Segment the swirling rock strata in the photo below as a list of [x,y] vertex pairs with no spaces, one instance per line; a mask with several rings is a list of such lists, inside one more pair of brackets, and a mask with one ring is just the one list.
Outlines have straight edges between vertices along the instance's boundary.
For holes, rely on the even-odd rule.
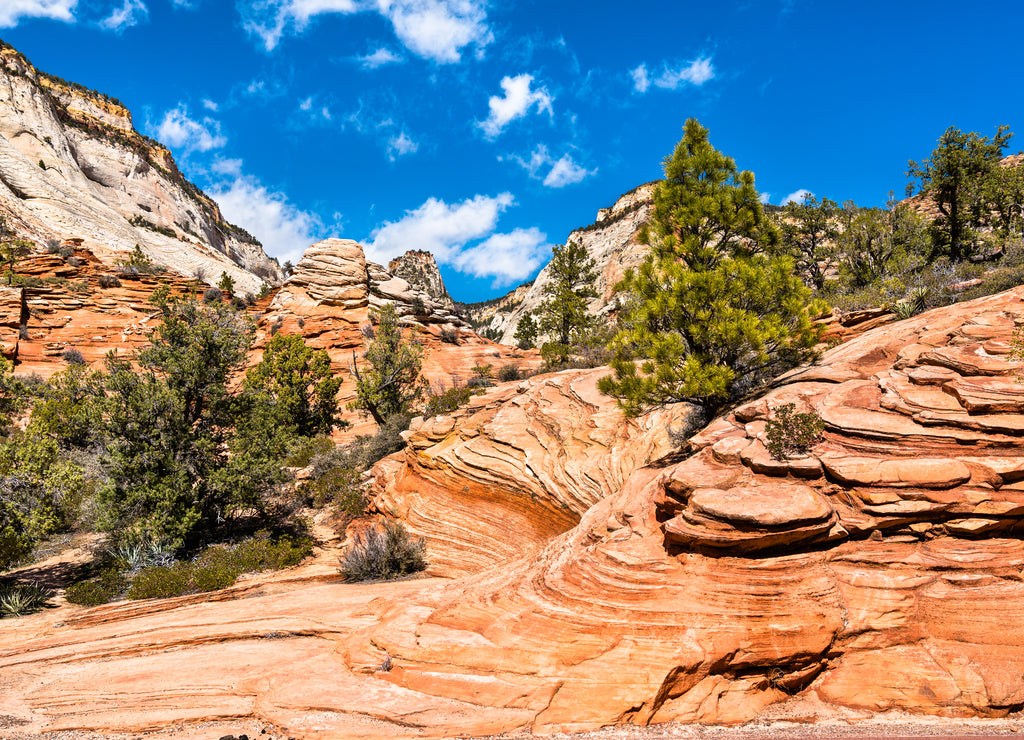
[[402,520],[413,533],[427,540],[432,572],[450,576],[470,573],[511,560],[535,549],[574,526],[585,512],[602,498],[618,491],[632,471],[673,450],[671,428],[683,428],[689,411],[685,405],[659,410],[630,421],[597,390],[597,380],[608,373],[606,367],[536,376],[515,385],[502,386],[472,400],[468,407],[455,413],[417,421],[406,435],[408,448],[375,470],[374,503],[379,510]]

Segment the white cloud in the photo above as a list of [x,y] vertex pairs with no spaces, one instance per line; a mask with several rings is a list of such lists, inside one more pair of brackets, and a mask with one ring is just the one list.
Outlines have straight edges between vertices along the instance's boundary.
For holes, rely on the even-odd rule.
[[475,46],[478,57],[494,38],[487,24],[485,5],[477,0],[243,0],[239,6],[244,29],[261,40],[265,49],[272,52],[285,34],[299,34],[319,15],[336,13],[346,15],[361,12],[375,12],[386,18],[392,25],[397,38],[413,53],[439,63],[453,63],[461,60],[462,52],[466,47]]
[[646,64],[642,64],[631,71],[631,75],[634,81],[634,88],[637,92],[644,93],[649,89],[650,85]]
[[764,192],[759,195],[759,201],[764,205],[770,204],[770,199],[771,193],[767,192]]
[[529,74],[522,74],[515,77],[504,77],[500,83],[504,94],[502,97],[494,96],[489,98],[489,115],[487,119],[478,123],[488,138],[496,138],[511,121],[526,116],[534,107],[538,113],[545,111],[553,117],[553,98],[544,87],[531,91],[533,77]]
[[214,101],[210,99],[203,99],[202,104],[204,108],[213,112],[217,112],[219,109],[219,105]]
[[596,173],[596,170],[588,170],[575,163],[571,156],[566,154],[553,164],[552,168],[542,183],[549,188],[560,188],[570,184],[579,183],[588,176]]
[[526,279],[539,268],[550,255],[551,245],[546,242],[546,235],[534,226],[528,229],[517,228],[510,233],[494,234],[479,244],[458,254],[452,263],[457,269],[477,277],[495,277],[492,287],[498,287]]
[[634,89],[640,93],[645,93],[652,85],[662,89],[676,90],[686,85],[700,86],[714,78],[715,74],[714,68],[710,58],[702,57],[687,63],[675,67],[663,64],[661,72],[652,79],[645,64],[641,64],[630,72],[634,83]]
[[782,201],[781,205],[786,205],[792,202],[795,203],[802,203],[807,196],[814,195],[811,191],[804,189],[798,189],[798,190],[788,195]]
[[478,57],[482,55],[484,49],[494,38],[486,23],[485,4],[475,0],[376,0],[380,12],[391,21],[397,36],[410,51],[438,63],[452,63],[461,61],[461,50],[471,45],[476,47]]
[[436,198],[430,198],[416,210],[408,211],[399,221],[386,223],[372,232],[368,253],[369,259],[384,263],[410,249],[423,249],[431,252],[439,262],[451,264],[455,256],[468,242],[486,237],[495,230],[499,214],[514,203],[514,197],[507,192],[494,197],[479,195],[457,204],[450,205]]
[[218,174],[236,177],[241,177],[243,161],[240,159],[229,159],[218,157],[211,166],[212,171]]
[[375,69],[390,64],[402,62],[403,58],[386,48],[382,47],[369,54],[357,58],[363,68],[370,70]]
[[542,264],[551,246],[545,243],[546,236],[536,228],[516,229],[509,233],[495,233],[499,216],[515,203],[513,196],[506,192],[493,197],[480,195],[452,204],[431,197],[417,209],[408,211],[399,221],[386,223],[372,232],[367,248],[367,258],[382,264],[410,249],[423,249],[431,252],[438,262],[479,277],[495,277],[495,286],[524,279]]
[[[558,188],[577,183],[591,175],[596,174],[597,170],[588,170],[576,163],[570,154],[563,155],[560,159],[556,160],[549,154],[547,147],[539,144],[531,154],[529,160],[516,156],[512,158],[521,166],[529,172],[530,176],[536,179],[542,179],[545,186],[553,188]],[[547,175],[540,174],[547,168]]]
[[180,8],[189,10],[193,10],[197,8],[199,4],[199,0],[172,0],[172,5],[177,8]]
[[183,103],[167,112],[156,130],[156,137],[162,142],[176,148],[181,148],[187,153],[195,151],[204,152],[223,147],[227,142],[226,138],[220,133],[220,123],[206,116],[201,122],[190,118],[187,106]]
[[111,14],[99,22],[99,27],[119,33],[143,21],[148,17],[148,8],[142,0],[124,0],[123,7],[113,10]]
[[15,27],[22,18],[44,18],[68,22],[75,22],[74,12],[79,0],[3,0],[0,4],[0,28],[8,28]]
[[257,178],[241,174],[240,160],[222,160],[213,166],[234,177],[210,191],[210,195],[219,205],[227,221],[242,226],[262,242],[269,255],[294,262],[300,259],[306,248],[320,239],[325,229],[316,215],[301,210],[289,202],[285,194],[268,190]]
[[310,111],[312,107],[313,101],[312,96],[310,96],[301,101],[299,106],[300,110],[306,111]]
[[413,140],[403,131],[398,136],[390,138],[387,145],[387,152],[389,160],[395,162],[399,157],[417,152],[419,148],[419,144]]

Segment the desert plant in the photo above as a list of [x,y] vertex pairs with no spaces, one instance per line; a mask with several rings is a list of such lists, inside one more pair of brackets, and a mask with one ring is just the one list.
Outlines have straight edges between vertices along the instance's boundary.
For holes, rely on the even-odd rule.
[[357,533],[349,550],[340,560],[339,570],[347,581],[389,580],[425,570],[427,563],[425,556],[425,543],[422,538],[413,540],[399,522],[389,521],[382,526],[374,525],[366,528]]
[[208,304],[222,301],[223,294],[222,290],[216,287],[212,287],[205,290],[203,296],[203,301]]
[[448,328],[441,329],[440,338],[441,342],[455,345],[459,344],[458,332],[454,329]]
[[767,439],[767,450],[774,459],[781,460],[796,454],[805,454],[821,437],[824,427],[824,423],[820,416],[813,411],[797,414],[794,402],[780,405],[775,411],[774,418],[767,421],[765,430]]
[[117,287],[121,287],[121,282],[118,277],[114,275],[105,274],[98,276],[97,280],[99,287],[106,289]]
[[78,349],[72,348],[67,348],[61,353],[62,360],[69,365],[84,365],[86,362],[82,354]]
[[431,394],[428,398],[424,407],[423,413],[425,417],[429,418],[433,416],[450,413],[467,404],[474,394],[473,389],[467,385],[463,386],[455,385],[453,387]]
[[516,365],[510,364],[506,364],[499,368],[497,375],[498,380],[502,382],[518,381],[521,377],[519,369]]
[[51,590],[36,583],[20,584],[7,587],[0,592],[0,613],[6,616],[17,617],[39,610],[54,595]]

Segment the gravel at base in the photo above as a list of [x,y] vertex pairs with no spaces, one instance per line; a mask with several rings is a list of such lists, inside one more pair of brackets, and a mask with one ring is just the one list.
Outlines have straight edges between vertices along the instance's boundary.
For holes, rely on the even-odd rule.
[[[968,740],[1019,734],[1024,736],[1024,712],[998,719],[952,719],[891,712],[866,719],[848,722],[832,720],[815,722],[759,721],[733,727],[692,724],[663,724],[645,727],[626,725],[576,733],[559,733],[544,735],[545,740],[667,740],[680,738],[688,740],[885,740],[941,737]],[[17,723],[0,723],[0,740],[217,740],[224,736],[246,734],[250,740],[307,740],[262,723],[250,721],[237,723],[221,722],[173,728],[155,732],[115,734],[99,734],[92,732],[61,731],[38,734],[18,734]],[[505,733],[473,739],[478,740],[519,740],[536,737],[528,733]]]

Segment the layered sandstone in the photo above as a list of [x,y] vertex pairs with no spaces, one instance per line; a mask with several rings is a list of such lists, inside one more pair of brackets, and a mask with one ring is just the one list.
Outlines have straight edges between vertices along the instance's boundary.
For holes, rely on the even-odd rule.
[[187,277],[198,273],[214,284],[222,271],[230,274],[239,292],[257,292],[264,280],[276,283],[282,276],[279,266],[267,257],[258,241],[243,230],[226,222],[217,205],[182,176],[167,148],[135,131],[130,112],[115,100],[37,71],[19,52],[8,46],[0,47],[0,212],[15,232],[38,242],[80,237],[108,264],[132,251],[137,243],[159,263]]
[[597,391],[597,380],[608,372],[606,367],[542,375],[491,390],[454,414],[415,420],[406,437],[408,448],[377,467],[372,495],[376,509],[402,521],[414,535],[426,538],[431,573],[452,576],[476,572],[538,550],[553,537],[573,527],[596,502],[619,490],[632,471],[673,450],[672,430],[684,428],[690,411],[685,405],[656,410],[631,421]]
[[[134,732],[232,722],[267,727],[282,736],[326,738],[478,735],[676,721],[727,724],[768,717],[865,719],[890,708],[947,717],[1002,717],[1024,707],[1024,584],[1024,483],[1022,363],[1010,356],[1011,336],[1024,314],[1023,288],[876,328],[826,353],[822,361],[781,377],[765,396],[732,409],[692,439],[690,448],[643,465],[663,447],[657,436],[676,409],[630,428],[607,401],[592,394],[592,371],[571,371],[492,391],[460,415],[424,422],[408,434],[412,449],[378,468],[378,501],[431,538],[432,557],[446,568],[478,571],[457,580],[357,586],[332,582],[324,559],[269,579],[254,579],[215,595],[45,612],[0,633],[0,713],[17,721],[12,738],[48,730]],[[822,416],[825,437],[806,455],[776,461],[765,450],[765,424],[785,402]]]

